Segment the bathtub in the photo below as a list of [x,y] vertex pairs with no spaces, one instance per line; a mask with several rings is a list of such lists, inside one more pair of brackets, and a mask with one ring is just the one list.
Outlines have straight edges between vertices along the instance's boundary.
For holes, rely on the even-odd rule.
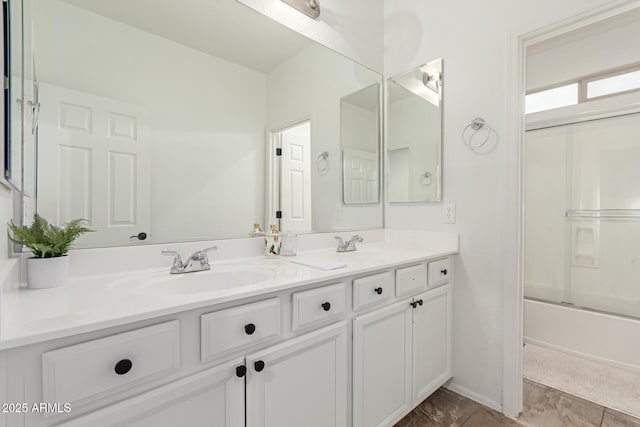
[[605,363],[620,368],[640,373],[640,320],[616,316],[559,304],[544,302],[525,298],[524,305],[524,331],[525,343],[530,343],[560,351],[590,360]]

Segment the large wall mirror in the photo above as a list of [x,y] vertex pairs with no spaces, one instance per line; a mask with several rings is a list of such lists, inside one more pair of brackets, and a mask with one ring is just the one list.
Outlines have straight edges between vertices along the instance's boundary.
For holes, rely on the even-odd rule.
[[441,200],[442,187],[441,182],[443,86],[443,60],[439,59],[387,79],[387,160],[388,171],[387,201],[392,202],[428,202]]
[[[343,199],[343,153],[351,149],[379,156],[380,94],[381,75],[283,26],[235,0],[160,2],[149,0],[11,0],[23,4],[30,31],[22,55],[34,58],[25,72],[26,101],[40,106],[36,118],[25,117],[23,128],[32,128],[38,149],[25,155],[25,206],[47,218],[61,225],[74,218],[86,218],[97,232],[83,236],[78,246],[86,247],[245,237],[253,224],[280,224],[282,231],[312,232],[382,227],[382,210],[377,187],[359,199]],[[366,141],[344,144],[347,125],[341,112],[347,101],[364,112],[346,119],[363,121],[352,132],[366,132]],[[379,181],[377,156],[370,176]]]

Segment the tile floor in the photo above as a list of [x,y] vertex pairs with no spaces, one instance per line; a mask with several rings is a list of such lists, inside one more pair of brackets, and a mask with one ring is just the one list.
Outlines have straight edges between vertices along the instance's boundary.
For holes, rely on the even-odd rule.
[[506,418],[502,414],[446,389],[442,388],[437,391],[398,423],[394,427],[491,427],[514,426],[545,427],[571,427],[575,426],[594,427],[640,427],[640,420],[568,394],[525,379],[524,394],[524,410],[517,421]]
[[524,350],[523,376],[530,380],[587,400],[608,408],[626,413],[636,417],[640,417],[640,373],[615,367],[605,363],[593,361],[530,343],[526,343]]

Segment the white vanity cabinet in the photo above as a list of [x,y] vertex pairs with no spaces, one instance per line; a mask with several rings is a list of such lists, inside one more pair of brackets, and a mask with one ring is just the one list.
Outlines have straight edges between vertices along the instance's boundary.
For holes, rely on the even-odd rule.
[[178,426],[199,427],[245,427],[245,406],[244,402],[245,384],[243,372],[238,373],[238,367],[244,367],[244,359],[240,358],[219,366],[177,381],[67,422],[58,425],[62,427],[107,427],[116,426],[139,427],[174,427]]
[[412,377],[413,387],[413,405],[416,406],[429,396],[443,384],[452,377],[452,290],[451,285],[447,285],[418,295],[413,299],[423,303],[412,309],[413,315],[412,341],[413,347]]
[[391,306],[354,318],[353,325],[353,427],[374,427],[391,426],[448,380],[452,375],[452,347],[451,343],[452,319],[452,299],[451,284],[403,300]]
[[353,319],[353,427],[390,426],[403,414],[411,409],[412,400],[411,396],[412,348],[411,326],[413,312],[407,300]]
[[348,427],[348,421],[348,350],[347,346],[348,332],[346,323],[342,322],[253,354],[246,358],[248,370],[246,385],[247,411],[247,427],[283,427],[287,426],[324,427]]
[[10,387],[0,389],[0,397],[10,402],[71,402],[72,413],[0,414],[0,427],[103,426],[170,427],[182,425],[192,427],[390,427],[452,377],[452,293],[453,265],[450,257],[416,259],[381,269],[373,268],[360,275],[343,275],[327,280],[171,314],[107,330],[37,343],[0,352],[0,380],[5,376]]

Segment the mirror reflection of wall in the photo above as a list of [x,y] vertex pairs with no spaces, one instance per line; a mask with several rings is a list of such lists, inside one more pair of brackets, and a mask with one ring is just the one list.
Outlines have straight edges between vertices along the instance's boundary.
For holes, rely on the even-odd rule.
[[387,96],[388,102],[387,120],[388,130],[387,152],[388,156],[388,202],[414,202],[437,201],[441,200],[441,154],[442,132],[442,60],[440,59],[389,79],[387,83],[388,92]]
[[379,108],[380,86],[376,84],[347,95],[341,99],[341,136],[343,187],[344,204],[378,203],[379,199],[379,153],[378,149],[380,114]]
[[[312,188],[302,198],[291,203],[306,208],[311,225],[303,231],[319,231],[382,227],[382,207],[343,208],[339,142],[340,98],[382,81],[380,75],[302,36],[234,0],[203,2],[199,0],[158,4],[151,1],[37,0],[33,2],[33,32],[38,94],[41,107],[38,135],[38,213],[60,224],[75,218],[87,218],[98,232],[82,236],[81,247],[140,243],[135,236],[144,231],[148,236],[145,243],[197,240],[246,236],[253,223],[273,224],[276,206],[268,203],[272,190],[265,166],[271,161],[266,133],[307,119],[310,123],[309,174],[306,181]],[[318,175],[314,159],[322,152],[329,153],[330,174]]]

